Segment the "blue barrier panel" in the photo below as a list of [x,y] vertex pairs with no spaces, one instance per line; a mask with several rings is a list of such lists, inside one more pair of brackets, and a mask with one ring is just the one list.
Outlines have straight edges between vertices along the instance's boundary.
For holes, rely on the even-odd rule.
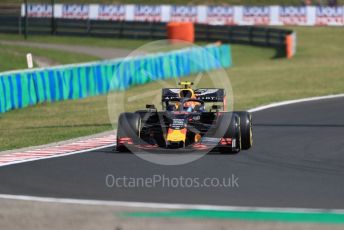
[[221,68],[228,68],[232,65],[230,45],[209,45],[205,47],[195,47],[172,51],[163,53],[153,54],[125,59],[118,59],[74,65],[69,65],[49,68],[18,71],[0,73],[0,113],[15,109],[22,108],[44,102],[52,102],[73,99],[77,99],[104,94],[112,90],[124,90],[131,86],[136,85],[144,84],[152,81],[180,77]]

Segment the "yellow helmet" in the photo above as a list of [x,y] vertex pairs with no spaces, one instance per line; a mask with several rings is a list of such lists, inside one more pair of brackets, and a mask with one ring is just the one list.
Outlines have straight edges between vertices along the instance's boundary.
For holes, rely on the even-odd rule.
[[184,81],[177,83],[182,86],[184,87],[180,89],[179,96],[181,98],[196,98],[194,91],[191,87],[193,84],[193,82]]

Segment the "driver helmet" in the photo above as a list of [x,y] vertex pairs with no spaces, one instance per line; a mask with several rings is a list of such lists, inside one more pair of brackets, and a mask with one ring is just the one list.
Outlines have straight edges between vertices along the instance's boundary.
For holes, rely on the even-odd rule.
[[193,90],[189,88],[185,89],[181,89],[179,93],[179,97],[182,98],[196,98],[195,94]]

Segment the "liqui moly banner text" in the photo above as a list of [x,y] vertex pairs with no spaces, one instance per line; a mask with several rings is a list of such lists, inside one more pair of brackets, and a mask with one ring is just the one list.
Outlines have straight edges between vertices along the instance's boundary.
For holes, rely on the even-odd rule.
[[316,9],[315,24],[318,25],[324,25],[343,26],[344,24],[344,7],[317,7]]
[[52,17],[53,9],[52,5],[44,4],[35,4],[33,5],[28,5],[28,16],[31,17],[44,17],[42,18],[48,17]]
[[198,17],[197,11],[197,7],[195,6],[171,6],[170,21],[178,21],[185,22],[183,21],[192,22],[197,22],[197,15]]
[[207,17],[206,15],[207,20],[206,22],[207,24],[218,25],[233,25],[235,24],[234,11],[234,7],[226,6],[227,7],[219,6],[208,6],[207,9]]
[[139,5],[136,5],[134,8],[134,20],[137,21],[156,21],[158,22],[162,20],[161,6],[140,5]]
[[284,25],[307,25],[307,7],[279,7],[279,13],[278,11],[279,18],[278,20]]
[[62,18],[77,19],[87,19],[89,16],[89,5],[80,5],[74,4],[72,5],[63,5],[62,8]]
[[270,7],[243,7],[243,12],[242,19],[244,24],[249,25],[269,25],[270,23]]
[[124,5],[101,5],[98,7],[97,18],[97,19],[102,20],[108,20],[123,21],[125,20],[126,8],[126,6]]

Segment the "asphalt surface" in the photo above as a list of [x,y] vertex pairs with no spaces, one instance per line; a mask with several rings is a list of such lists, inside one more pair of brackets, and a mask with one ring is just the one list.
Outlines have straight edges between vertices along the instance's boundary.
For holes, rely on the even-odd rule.
[[[55,197],[79,198],[109,200],[178,203],[274,207],[322,208],[330,209],[335,208],[344,209],[344,98],[337,98],[296,104],[268,109],[254,113],[254,147],[250,150],[234,155],[209,154],[194,162],[179,166],[163,166],[150,163],[143,160],[132,154],[124,154],[114,153],[111,148],[59,158],[43,160],[8,166],[0,168],[0,193]],[[222,187],[203,187],[199,188],[165,187],[160,184],[154,187],[123,188],[106,186],[105,180],[108,174],[118,177],[146,178],[158,175],[168,178],[191,177],[203,178],[210,177],[219,178],[236,176],[239,187],[226,188]]]

